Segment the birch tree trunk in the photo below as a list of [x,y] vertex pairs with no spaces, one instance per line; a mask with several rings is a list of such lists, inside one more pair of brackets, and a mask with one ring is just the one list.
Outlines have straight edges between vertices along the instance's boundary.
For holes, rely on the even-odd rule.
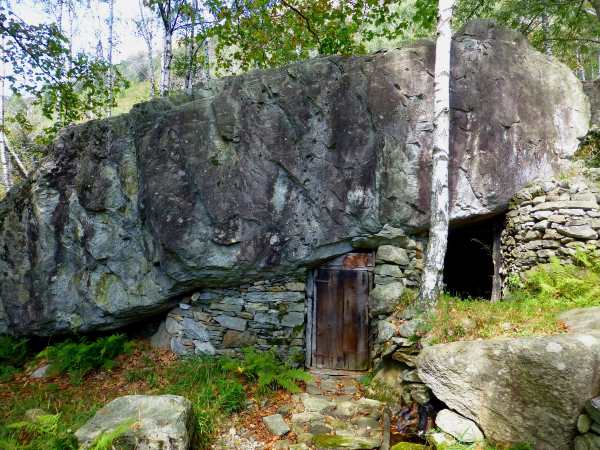
[[153,48],[154,32],[153,22],[150,22],[144,11],[144,6],[142,0],[138,0],[140,18],[137,22],[138,32],[141,35],[145,42],[147,50],[148,65],[151,97],[155,96],[157,92],[157,87],[154,69],[154,52]]
[[[0,162],[2,179],[2,183],[7,191],[10,189],[11,185],[10,168],[8,156],[6,149],[6,143],[4,130],[5,124],[5,79],[6,71],[5,62],[2,61],[0,71]],[[5,42],[5,38],[3,34],[0,40],[0,46],[4,49]],[[4,6],[8,7],[8,0]]]
[[171,83],[171,63],[173,55],[172,52],[172,33],[169,29],[165,28],[164,32],[163,41],[162,65],[161,72],[161,78],[159,92],[159,96],[165,96],[169,92]]
[[422,311],[430,310],[436,305],[441,289],[444,262],[447,246],[449,219],[449,199],[448,176],[450,134],[450,65],[452,32],[451,27],[452,16],[455,0],[439,0],[434,83],[434,124],[431,181],[431,213],[428,245],[426,250],[424,270],[422,275],[420,292],[418,300],[418,309]]
[[187,64],[188,64],[185,81],[185,90],[188,95],[193,95],[193,86],[196,70],[195,56],[196,56],[195,28],[196,22],[196,15],[198,7],[197,0],[192,0],[191,5],[192,5],[191,24],[190,22],[189,41],[187,47]]
[[113,59],[114,33],[114,0],[109,0],[109,6],[108,29],[108,53],[107,58],[109,66],[108,77],[109,94],[110,98],[109,100],[108,111],[107,113],[109,117],[112,115],[113,91],[114,78]]

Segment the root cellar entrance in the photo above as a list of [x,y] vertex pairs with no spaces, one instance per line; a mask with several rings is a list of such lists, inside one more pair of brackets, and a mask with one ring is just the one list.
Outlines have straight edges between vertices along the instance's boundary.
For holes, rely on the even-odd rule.
[[501,299],[501,291],[500,268],[501,263],[500,246],[500,234],[504,220],[503,216],[451,227],[448,236],[448,244],[443,277],[446,291],[462,298],[479,298],[497,300]]
[[314,273],[313,302],[311,306],[312,316],[307,337],[309,352],[309,367],[320,369],[366,370],[369,366],[369,335],[368,306],[369,294],[373,281],[373,273],[374,257],[372,253],[348,253],[316,269]]

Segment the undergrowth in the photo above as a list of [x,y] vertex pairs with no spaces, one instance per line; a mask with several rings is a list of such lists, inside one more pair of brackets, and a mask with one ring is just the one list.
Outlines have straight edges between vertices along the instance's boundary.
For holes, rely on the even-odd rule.
[[461,299],[447,295],[441,298],[436,313],[425,325],[422,334],[427,333],[431,342],[436,343],[502,336],[520,336],[558,334],[565,331],[565,326],[556,318],[560,313],[570,309],[595,306],[600,306],[600,258],[598,254],[590,253],[579,253],[574,258],[574,264],[562,264],[555,258],[548,264],[538,266],[524,274],[522,279],[513,281],[513,289],[506,300],[493,303],[488,300],[470,299]]
[[[92,341],[68,342],[53,345],[41,353],[54,367],[58,374],[37,382],[31,382],[27,374],[22,374],[10,382],[0,385],[0,391],[6,392],[6,396],[0,395],[0,450],[68,450],[78,448],[73,433],[91,417],[97,409],[118,396],[129,394],[167,394],[182,395],[192,402],[196,420],[193,448],[209,448],[220,425],[234,413],[245,409],[251,396],[269,396],[274,391],[286,389],[296,393],[299,389],[298,382],[310,380],[310,375],[298,369],[294,369],[282,362],[271,352],[260,352],[250,349],[244,350],[242,359],[222,357],[192,357],[176,360],[171,353],[149,349],[147,342],[130,343],[122,334]],[[125,424],[113,432],[103,435],[91,446],[96,450],[110,449],[130,427]],[[44,412],[34,419],[26,418],[26,411],[40,407]],[[79,384],[84,376],[85,384]]]
[[167,393],[185,396],[193,403],[196,420],[196,444],[198,448],[206,448],[214,437],[219,420],[245,408],[248,394],[245,385],[251,388],[253,394],[263,396],[280,389],[292,392],[300,392],[298,382],[311,380],[311,375],[302,370],[293,368],[283,362],[272,352],[260,352],[251,348],[243,349],[243,357],[238,359],[223,357],[196,357],[184,359],[169,371]]
[[123,334],[116,334],[102,338],[90,342],[84,338],[79,342],[67,341],[53,345],[47,347],[39,356],[47,358],[48,362],[50,366],[49,370],[50,374],[58,374],[67,373],[70,377],[72,383],[77,384],[81,383],[84,377],[91,371],[98,368],[107,369],[113,369],[117,363],[115,358],[120,355],[131,351],[131,344]]
[[19,339],[8,336],[0,336],[0,382],[9,380],[23,365],[29,355],[28,339]]

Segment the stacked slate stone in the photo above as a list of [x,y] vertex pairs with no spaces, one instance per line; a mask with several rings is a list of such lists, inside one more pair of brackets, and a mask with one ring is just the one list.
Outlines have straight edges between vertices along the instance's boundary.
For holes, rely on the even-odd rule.
[[404,320],[392,316],[385,320],[379,320],[376,342],[379,353],[375,361],[377,371],[372,384],[373,394],[382,389],[386,391],[390,397],[391,404],[398,412],[401,408],[414,404],[425,405],[431,401],[432,395],[428,387],[420,380],[416,368],[417,359],[422,346],[418,335],[420,320]]
[[284,359],[304,359],[305,283],[297,280],[270,281],[258,281],[253,284],[231,289],[209,289],[198,292],[183,300],[178,307],[169,312],[165,321],[153,338],[153,343],[157,346],[170,348],[173,352],[184,355],[193,354],[223,354],[232,356],[238,354],[242,348],[251,346],[260,350],[273,350]]
[[574,449],[577,450],[600,450],[600,397],[596,397],[586,402],[585,407],[585,412],[578,417],[577,422],[577,431],[581,434],[575,438]]
[[512,274],[520,274],[538,264],[548,263],[551,257],[557,257],[562,263],[569,263],[578,250],[593,250],[599,247],[600,209],[598,205],[599,190],[596,184],[580,176],[567,180],[554,180],[538,182],[522,190],[514,197],[511,209],[507,214],[506,227],[501,236],[503,265],[502,274],[505,280]]
[[372,318],[383,318],[391,314],[404,292],[405,288],[413,288],[418,286],[423,265],[423,241],[406,237],[404,245],[382,245],[378,247],[375,264],[375,287],[371,293],[370,314]]

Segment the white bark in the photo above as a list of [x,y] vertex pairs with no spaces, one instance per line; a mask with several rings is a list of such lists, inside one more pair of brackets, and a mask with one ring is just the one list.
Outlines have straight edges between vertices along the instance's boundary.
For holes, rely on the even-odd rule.
[[[6,70],[5,63],[2,62],[0,70],[0,166],[2,173],[2,183],[7,191],[9,190],[11,186],[10,165],[6,149],[6,142],[4,130],[5,124],[5,80]],[[4,48],[5,42],[5,38],[3,34],[0,40],[0,47]],[[8,7],[8,2],[3,6]]]
[[140,18],[137,22],[138,33],[142,36],[146,45],[147,51],[148,65],[151,96],[154,97],[157,91],[156,79],[154,69],[154,51],[153,47],[154,35],[154,28],[153,23],[146,15],[144,11],[145,9],[142,0],[138,0]]
[[196,71],[196,64],[195,60],[196,56],[195,28],[196,24],[196,16],[198,8],[198,4],[197,0],[191,0],[192,11],[189,35],[189,40],[186,51],[187,51],[187,62],[188,66],[186,71],[185,84],[185,90],[188,95],[193,95],[193,87]]
[[171,63],[173,55],[172,50],[172,40],[173,36],[171,30],[165,27],[163,38],[163,47],[162,60],[161,77],[159,95],[163,96],[167,95],[170,89],[171,81]]
[[451,26],[452,16],[455,0],[439,0],[434,83],[434,124],[431,181],[431,214],[428,246],[426,252],[424,270],[422,276],[418,307],[422,310],[427,310],[434,307],[440,294],[447,243],[449,220],[449,199],[448,176],[450,136],[450,90],[451,44],[452,35]]
[[107,58],[109,66],[108,78],[109,94],[110,101],[108,107],[108,116],[110,117],[112,113],[113,93],[114,78],[113,59],[114,35],[114,0],[109,0],[109,6],[108,29],[108,54]]
[[13,160],[17,168],[21,175],[21,176],[26,177],[28,176],[28,172],[25,166],[22,162],[19,157],[5,142],[5,147],[4,147],[7,153]]

